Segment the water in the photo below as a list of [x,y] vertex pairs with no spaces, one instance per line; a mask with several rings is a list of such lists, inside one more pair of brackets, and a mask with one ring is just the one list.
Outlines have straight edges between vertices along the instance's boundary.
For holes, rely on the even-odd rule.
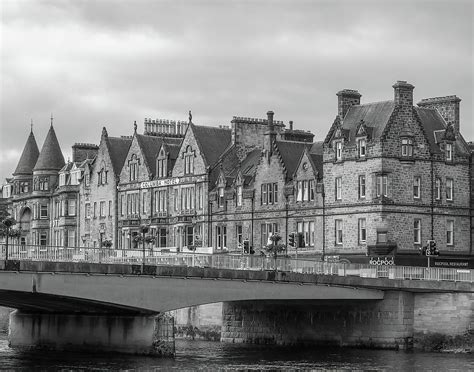
[[21,352],[10,349],[5,335],[0,335],[0,370],[31,371],[69,371],[73,370],[92,371],[141,371],[145,370],[184,371],[296,371],[304,370],[377,371],[474,371],[474,356],[467,354],[449,354],[348,349],[271,347],[259,345],[237,344],[226,344],[217,342],[176,340],[176,359],[161,359],[141,356],[84,354],[59,352]]

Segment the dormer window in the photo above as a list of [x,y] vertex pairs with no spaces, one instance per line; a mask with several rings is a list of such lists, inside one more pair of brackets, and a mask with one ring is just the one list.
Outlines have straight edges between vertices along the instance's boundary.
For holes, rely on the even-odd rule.
[[[62,173],[64,174],[60,174],[59,179],[59,186],[63,186],[66,185],[66,174]],[[40,180],[40,184],[41,186],[41,182]]]
[[445,149],[446,161],[452,161],[453,159],[453,147],[452,143],[446,143]]
[[107,184],[108,172],[103,167],[99,173],[98,171],[98,185],[103,185]]
[[366,154],[366,139],[364,138],[362,138],[358,140],[359,157],[361,158],[365,158]]
[[336,161],[341,161],[342,159],[342,153],[343,145],[342,141],[337,141],[335,145],[336,149],[335,151],[336,155]]
[[89,187],[90,185],[90,174],[88,173],[86,173],[84,177],[84,182],[86,187]]
[[236,205],[240,207],[241,205],[242,207],[242,201],[243,187],[240,185],[238,185],[236,191]]
[[183,155],[184,157],[184,173],[187,174],[193,174],[194,172],[194,152],[191,147],[192,146],[187,146],[186,151]]
[[401,153],[402,157],[412,157],[413,155],[413,140],[410,138],[403,138],[401,141]]
[[167,176],[167,163],[166,154],[163,148],[160,151],[160,152],[157,159],[157,177],[159,178],[163,178]]
[[224,187],[219,187],[218,190],[218,207],[224,207]]

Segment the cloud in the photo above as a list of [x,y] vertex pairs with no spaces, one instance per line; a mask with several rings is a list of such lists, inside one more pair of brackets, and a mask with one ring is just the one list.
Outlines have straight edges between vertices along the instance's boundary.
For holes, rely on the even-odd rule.
[[[228,124],[234,115],[264,117],[267,110],[273,109],[278,120],[294,120],[296,128],[314,131],[317,140],[324,138],[337,110],[336,92],[344,88],[359,89],[363,103],[393,98],[392,84],[398,79],[407,80],[415,85],[415,101],[428,97],[456,94],[462,98],[461,108],[462,132],[468,140],[474,140],[473,117],[473,76],[472,3],[464,1],[420,1],[415,8],[411,2],[373,1],[352,2],[348,1],[234,1],[228,2],[206,1],[41,1],[10,1],[2,2],[1,38],[1,111],[0,148],[11,153],[21,152],[28,135],[30,118],[34,118],[34,129],[40,149],[49,125],[49,116],[53,112],[56,131],[64,152],[68,154],[74,141],[98,143],[102,126],[106,125],[111,135],[132,134],[134,120],[140,123],[144,117],[157,118],[186,119],[188,110],[192,109],[194,121],[199,124]],[[3,157],[0,172],[2,179],[12,172],[17,162]]]

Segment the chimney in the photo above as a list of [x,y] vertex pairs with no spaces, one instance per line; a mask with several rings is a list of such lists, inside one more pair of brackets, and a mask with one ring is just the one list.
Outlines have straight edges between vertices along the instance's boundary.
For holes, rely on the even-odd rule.
[[268,125],[268,129],[265,135],[264,149],[268,151],[269,156],[273,155],[272,154],[273,147],[273,143],[276,137],[276,133],[274,129],[274,125],[273,120],[274,112],[272,111],[268,111],[267,114]]
[[394,91],[394,100],[395,106],[406,107],[413,108],[413,92],[414,86],[410,84],[405,81],[398,81],[393,85]]
[[429,98],[421,100],[417,105],[420,107],[431,109],[436,109],[446,122],[449,126],[451,123],[454,127],[457,134],[460,130],[460,105],[461,99],[454,95],[449,96]]
[[360,105],[360,100],[361,94],[356,90],[349,89],[345,89],[337,92],[338,100],[338,115],[341,121],[343,120],[347,112],[351,106],[356,105]]
[[289,130],[293,131],[291,130],[293,130],[293,122],[291,119],[289,122]]

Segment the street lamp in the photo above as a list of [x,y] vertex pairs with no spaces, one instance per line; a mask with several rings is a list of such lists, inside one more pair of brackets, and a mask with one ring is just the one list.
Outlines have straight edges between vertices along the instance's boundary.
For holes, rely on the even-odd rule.
[[142,233],[142,264],[141,271],[142,275],[144,273],[145,259],[145,235],[149,230],[149,226],[144,224],[143,223],[140,227],[140,229]]

